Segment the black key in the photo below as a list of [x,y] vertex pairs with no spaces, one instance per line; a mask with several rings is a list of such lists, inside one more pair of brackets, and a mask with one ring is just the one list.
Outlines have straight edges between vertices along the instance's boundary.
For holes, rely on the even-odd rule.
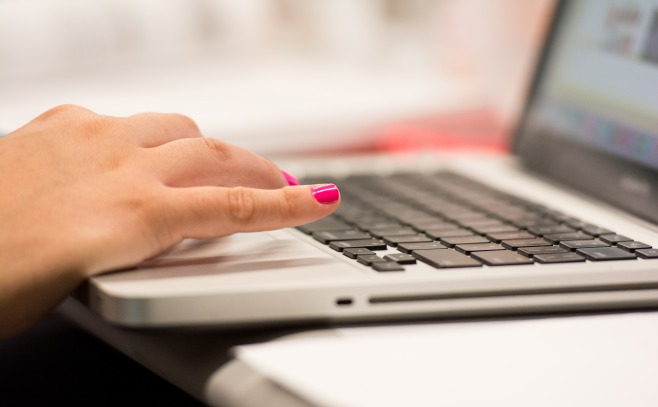
[[400,223],[386,220],[387,221],[358,221],[353,224],[360,229],[367,231],[378,229],[388,229],[404,227]]
[[582,231],[591,235],[596,236],[602,235],[605,234],[614,234],[614,232],[608,229],[607,229],[593,225],[588,225],[581,228]]
[[345,249],[350,248],[366,248],[372,250],[386,250],[387,248],[386,244],[382,240],[376,239],[363,239],[365,240],[341,241],[335,241],[330,243],[329,247],[339,252]]
[[342,221],[332,218],[325,218],[314,222],[296,227],[297,229],[307,234],[311,234],[315,232],[326,231],[337,231],[348,230],[353,229],[353,227]]
[[368,249],[364,248],[347,248],[342,251],[344,255],[350,258],[355,259],[360,255],[372,255],[376,254],[372,251]]
[[399,263],[391,261],[386,261],[384,262],[379,262],[373,263],[372,268],[377,271],[382,272],[400,271],[404,271],[404,269]]
[[538,227],[543,226],[548,226],[555,225],[554,221],[550,219],[535,217],[529,218],[515,218],[507,219],[510,223],[520,228]]
[[427,250],[446,249],[445,246],[437,242],[426,242],[422,243],[402,243],[398,244],[397,249],[401,252],[409,254],[415,251],[422,250]]
[[459,222],[460,225],[470,228],[476,227],[499,226],[505,224],[499,220],[487,217],[479,217],[475,219],[461,219]]
[[367,230],[371,235],[378,238],[382,238],[388,236],[399,236],[416,234],[416,230],[406,227],[395,227],[397,228],[375,229],[371,229]]
[[374,263],[379,262],[383,262],[388,261],[384,259],[375,254],[371,254],[373,255],[361,255],[357,256],[357,260],[358,262],[367,266],[371,266]]
[[454,229],[450,230],[429,230],[425,231],[426,235],[434,239],[441,239],[451,237],[456,237],[471,236],[474,234],[470,231],[465,229]]
[[413,256],[419,260],[436,268],[448,268],[471,267],[477,267],[482,266],[480,262],[472,258],[453,250],[449,249],[447,250],[419,250],[413,252]]
[[492,241],[498,243],[503,240],[522,239],[531,239],[536,236],[528,232],[524,231],[519,231],[517,232],[490,233],[485,235]]
[[568,250],[564,248],[557,246],[544,246],[540,247],[523,247],[518,249],[518,253],[530,257],[540,254],[544,254],[563,253],[568,252]]
[[625,260],[636,259],[635,255],[629,252],[619,248],[615,247],[604,247],[600,248],[586,248],[577,250],[577,253],[582,255],[591,260],[595,261],[618,260]]
[[456,245],[463,244],[487,243],[491,242],[483,236],[475,235],[470,236],[458,237],[450,237],[441,239],[441,243],[449,247],[452,247]]
[[394,254],[389,254],[383,257],[387,260],[396,262],[400,264],[415,264],[416,262],[416,258],[409,254],[401,253],[398,253]]
[[599,236],[599,239],[607,243],[612,244],[620,242],[626,242],[634,240],[625,236],[616,234],[606,234],[604,235]]
[[501,224],[499,225],[479,226],[471,227],[472,230],[477,233],[482,234],[501,232],[511,232],[520,231],[517,227],[507,224]]
[[584,240],[564,241],[560,243],[560,246],[572,250],[588,248],[595,248],[610,247],[607,243],[594,239],[589,240]]
[[630,241],[628,242],[621,242],[617,243],[617,247],[632,252],[638,249],[648,249],[653,248],[649,245],[641,242],[635,241]]
[[339,231],[313,232],[313,238],[319,241],[324,244],[327,244],[333,241],[358,240],[367,239],[371,237],[370,235],[364,232],[357,230],[348,230],[344,231]]
[[584,262],[586,258],[579,254],[572,252],[565,252],[563,253],[539,254],[534,256],[534,259],[540,263],[546,263],[544,264],[553,263],[579,262]]
[[485,251],[502,250],[504,249],[501,245],[493,243],[483,243],[481,244],[467,244],[457,245],[455,248],[459,251],[466,254],[470,254],[472,252]]
[[517,265],[530,264],[534,263],[532,259],[524,256],[512,251],[503,250],[494,251],[476,252],[471,256],[490,266]]
[[423,222],[430,222],[436,219],[427,214],[419,211],[420,212],[402,213],[390,213],[391,217],[406,225],[412,224],[418,222],[422,223]]
[[586,226],[592,226],[587,223],[579,219],[575,218],[565,219],[565,223],[571,227],[575,229],[580,229]]
[[593,236],[587,234],[582,232],[570,232],[568,233],[547,234],[543,236],[544,239],[552,243],[558,243],[562,241],[575,240],[588,240],[593,238]]
[[515,250],[522,247],[550,246],[550,243],[540,238],[534,238],[532,239],[525,239],[505,240],[501,242],[504,247],[511,250]]
[[538,236],[550,234],[567,233],[575,232],[576,230],[566,225],[552,225],[548,226],[542,226],[528,227],[528,231]]
[[466,212],[453,212],[446,215],[450,218],[465,226],[469,227],[478,225],[480,226],[497,224],[501,222],[498,220],[478,212],[464,211]]
[[424,235],[404,235],[402,236],[392,236],[384,238],[384,241],[389,245],[394,247],[401,243],[411,243],[430,242],[433,240]]
[[408,225],[419,232],[424,232],[430,230],[438,231],[443,230],[455,230],[459,227],[452,223],[440,221],[441,222],[434,221],[432,222],[413,222]]
[[635,255],[636,254],[640,257],[647,259],[657,259],[658,257],[658,249],[650,248],[652,249],[639,249],[635,251]]

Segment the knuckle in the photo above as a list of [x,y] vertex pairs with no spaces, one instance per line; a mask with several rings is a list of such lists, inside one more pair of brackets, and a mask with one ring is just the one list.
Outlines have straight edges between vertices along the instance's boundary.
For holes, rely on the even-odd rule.
[[194,120],[189,117],[185,115],[176,113],[169,114],[177,123],[177,125],[184,129],[188,133],[198,135],[200,134],[200,130],[197,124]]
[[80,115],[82,114],[87,115],[91,113],[91,111],[83,107],[77,105],[71,104],[63,104],[52,108],[48,110],[39,116],[40,119],[45,120],[57,118],[62,117],[67,117],[75,115]]
[[231,154],[229,146],[227,144],[215,139],[209,138],[202,138],[208,150],[215,158],[221,162],[227,161],[231,159]]
[[228,190],[228,213],[232,220],[240,224],[248,223],[253,220],[256,211],[255,204],[255,200],[253,194],[248,189],[241,187],[236,187]]
[[301,206],[298,201],[297,196],[292,188],[281,188],[282,198],[282,214],[288,218],[292,218],[302,210]]

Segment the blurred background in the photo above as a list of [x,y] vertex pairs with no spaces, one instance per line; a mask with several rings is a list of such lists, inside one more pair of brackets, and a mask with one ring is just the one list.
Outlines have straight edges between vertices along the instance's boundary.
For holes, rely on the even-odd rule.
[[48,108],[65,103],[79,104],[105,115],[128,115],[144,111],[181,112],[195,119],[206,136],[220,138],[268,155],[321,151],[360,151],[364,149],[448,148],[482,146],[502,150],[522,101],[529,74],[552,7],[550,0],[53,0],[0,0],[0,131],[12,131]]

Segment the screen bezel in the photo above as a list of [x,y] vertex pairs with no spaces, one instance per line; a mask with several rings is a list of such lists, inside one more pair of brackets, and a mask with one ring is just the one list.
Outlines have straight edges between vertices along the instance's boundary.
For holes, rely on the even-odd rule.
[[549,133],[542,128],[534,127],[529,118],[538,104],[538,91],[546,75],[546,70],[552,56],[558,35],[570,6],[569,1],[561,0],[555,6],[553,19],[547,34],[545,44],[538,60],[533,81],[530,87],[519,125],[514,133],[512,147],[513,151],[527,168],[602,200],[653,223],[658,224],[658,171],[643,165]]

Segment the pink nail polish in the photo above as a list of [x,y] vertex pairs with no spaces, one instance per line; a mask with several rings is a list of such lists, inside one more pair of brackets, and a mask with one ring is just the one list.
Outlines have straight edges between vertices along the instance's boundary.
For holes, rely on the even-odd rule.
[[320,203],[324,204],[328,204],[333,203],[338,201],[340,197],[340,193],[336,185],[332,184],[323,185],[312,187],[311,191],[316,200]]
[[298,182],[297,178],[290,174],[285,171],[281,171],[282,173],[289,185],[294,186],[299,185],[299,180]]

